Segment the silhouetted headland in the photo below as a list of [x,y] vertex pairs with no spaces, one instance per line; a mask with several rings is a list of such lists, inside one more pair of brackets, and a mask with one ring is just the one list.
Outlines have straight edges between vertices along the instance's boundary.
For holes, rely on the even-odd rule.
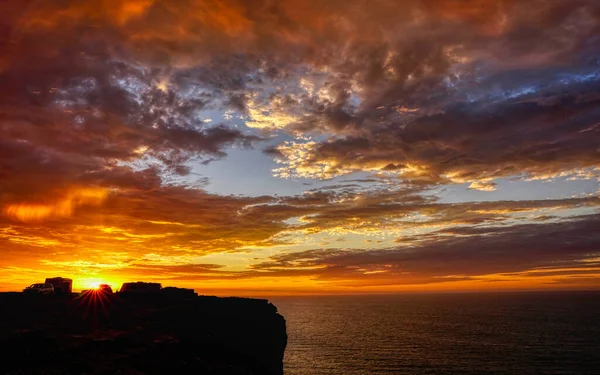
[[0,293],[0,344],[4,348],[0,353],[0,374],[216,374],[225,375],[234,374],[283,375],[283,356],[287,341],[285,320],[268,300],[231,297],[223,298],[196,295],[191,289],[161,288],[135,293],[132,289],[149,287],[134,283],[120,292],[115,294],[98,289],[79,294],[65,294],[39,295],[23,293]]

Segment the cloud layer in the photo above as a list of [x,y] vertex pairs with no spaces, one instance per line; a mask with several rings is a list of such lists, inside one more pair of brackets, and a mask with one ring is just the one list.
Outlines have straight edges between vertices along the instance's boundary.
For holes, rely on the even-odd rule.
[[[417,1],[338,1],[134,0],[44,1],[26,0],[0,3],[0,238],[5,254],[0,261],[0,278],[5,281],[18,274],[22,281],[39,272],[87,272],[121,281],[127,274],[168,279],[188,285],[203,281],[240,280],[239,288],[274,277],[302,281],[310,288],[420,285],[512,274],[516,280],[541,267],[555,268],[553,282],[565,282],[568,268],[593,278],[598,274],[597,195],[566,191],[544,200],[513,198],[477,203],[478,194],[454,204],[443,200],[441,189],[456,186],[496,195],[506,181],[536,182],[557,180],[600,181],[600,4],[596,1],[431,0]],[[205,190],[212,177],[197,175],[207,163],[224,162],[232,149],[267,155],[279,164],[278,168],[257,164],[256,169],[282,179],[335,180],[332,186],[309,190],[300,195],[231,196]],[[343,183],[339,178],[353,174],[368,175],[366,179]]]

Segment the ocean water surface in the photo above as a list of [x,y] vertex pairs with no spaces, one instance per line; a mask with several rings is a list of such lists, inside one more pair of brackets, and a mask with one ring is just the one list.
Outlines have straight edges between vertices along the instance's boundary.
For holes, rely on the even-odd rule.
[[328,296],[270,298],[286,319],[289,338],[284,361],[285,375],[368,374],[600,374],[600,292],[555,292],[549,293],[432,294],[426,295]]

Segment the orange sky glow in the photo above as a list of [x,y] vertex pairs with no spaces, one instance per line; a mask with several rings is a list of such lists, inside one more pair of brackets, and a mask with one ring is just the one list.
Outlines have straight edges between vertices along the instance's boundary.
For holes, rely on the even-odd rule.
[[55,276],[73,278],[75,291],[106,282],[117,290],[124,281],[147,281],[194,289],[201,294],[259,296],[279,295],[591,289],[600,289],[600,66],[597,36],[600,32],[600,5],[597,1],[563,2],[500,0],[375,0],[366,8],[363,1],[121,0],[25,0],[0,3],[0,291],[14,291]]

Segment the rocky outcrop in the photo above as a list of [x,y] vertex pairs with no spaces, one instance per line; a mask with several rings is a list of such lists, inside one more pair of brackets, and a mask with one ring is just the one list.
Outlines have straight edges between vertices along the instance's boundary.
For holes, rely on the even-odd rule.
[[81,296],[29,296],[16,293],[0,295],[0,345],[4,348],[0,353],[0,374],[215,374],[226,375],[230,374],[283,375],[283,356],[287,341],[285,320],[267,300],[239,298],[222,298],[203,296],[183,297],[179,294],[168,293],[162,296],[129,295],[125,296],[95,292],[90,292]]

